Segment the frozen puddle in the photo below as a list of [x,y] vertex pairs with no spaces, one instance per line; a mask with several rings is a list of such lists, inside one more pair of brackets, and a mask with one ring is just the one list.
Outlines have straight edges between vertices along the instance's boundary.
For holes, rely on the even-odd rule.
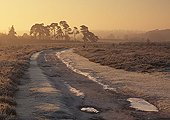
[[95,113],[96,114],[100,112],[96,109],[92,107],[84,107],[80,109],[82,110],[81,111],[89,113]]
[[70,92],[74,94],[78,97],[84,98],[85,96],[85,94],[79,90],[78,90],[75,88],[71,86],[67,83],[65,83],[67,87],[68,87]]
[[134,108],[138,110],[149,112],[158,112],[158,111],[157,107],[156,107],[143,99],[139,98],[130,98],[126,100],[129,101],[131,105],[131,106],[129,107]]
[[[95,76],[95,78],[93,74],[89,72],[85,72],[82,70],[75,68],[76,63],[75,63],[70,59],[66,57],[68,56],[62,57],[61,55],[66,52],[70,50],[63,50],[65,51],[57,52],[56,55],[68,68],[77,73],[87,77],[93,81],[97,83],[103,87],[103,89],[107,90],[111,90],[115,92],[117,92],[117,89],[113,87],[110,87],[110,86],[103,83],[102,82],[99,78],[100,77]],[[150,111],[154,112],[158,112],[158,109],[153,105],[143,99],[137,98],[131,98],[127,99],[131,104],[130,108],[135,108],[135,109],[148,112]],[[81,110],[81,111],[88,112],[96,112],[94,111],[98,112],[100,112],[95,109],[90,107],[85,108],[84,106]],[[79,93],[80,92],[74,89],[70,88],[71,91],[75,93]]]
[[89,79],[97,83],[103,87],[103,89],[107,90],[111,90],[115,92],[117,92],[116,88],[109,87],[109,85],[106,85],[101,82],[100,83],[99,77],[95,76],[95,78],[93,74],[89,72],[85,72],[81,70],[75,68],[74,65],[75,64],[72,60],[68,58],[64,58],[64,60],[61,56],[61,54],[68,51],[69,50],[63,50],[65,51],[57,52],[56,55],[69,69],[70,69],[76,73],[77,73],[84,76],[88,77]]
[[[30,60],[33,61],[37,62],[36,61],[36,60],[38,57],[42,52],[36,52],[38,53],[34,53],[31,57]],[[34,64],[36,64],[35,62]]]

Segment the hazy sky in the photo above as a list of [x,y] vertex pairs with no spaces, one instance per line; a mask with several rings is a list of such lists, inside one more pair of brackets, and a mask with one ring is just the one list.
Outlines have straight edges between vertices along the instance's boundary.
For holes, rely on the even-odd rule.
[[10,25],[14,25],[17,31],[28,31],[33,23],[42,23],[49,24],[52,22],[58,22],[61,20],[67,20],[71,27],[78,26],[82,24],[88,25],[91,29],[96,30],[112,30],[116,29],[135,30],[146,30],[157,29],[170,28],[170,0],[0,0],[0,31],[8,31]]

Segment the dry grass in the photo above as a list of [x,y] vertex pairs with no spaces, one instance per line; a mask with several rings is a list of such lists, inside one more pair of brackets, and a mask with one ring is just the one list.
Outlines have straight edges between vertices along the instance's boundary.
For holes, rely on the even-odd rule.
[[76,52],[81,55],[88,58],[91,61],[112,67],[116,68],[117,69],[123,69],[128,71],[143,72],[153,72],[170,71],[170,43],[149,43],[151,44],[143,43],[123,43],[125,44],[99,45],[87,45],[86,47],[77,49],[77,51]]
[[14,99],[14,94],[17,89],[17,84],[19,83],[19,79],[22,75],[23,74],[25,69],[27,68],[29,64],[28,63],[29,58],[32,52],[34,52],[34,48],[33,50],[30,46],[25,46],[21,47],[17,46],[8,46],[10,47],[5,47],[1,48],[0,53],[0,92],[0,119],[12,119],[14,118],[16,114],[15,109],[16,103]]
[[139,71],[143,72],[145,71],[149,72],[154,71],[159,71],[167,69],[170,67],[170,44],[152,44],[148,45],[140,43],[140,44],[129,43],[125,44],[110,44],[99,43],[86,45],[85,49],[82,46],[84,45],[80,42],[60,41],[50,41],[46,40],[42,41],[36,40],[23,40],[17,39],[19,40],[0,40],[0,120],[11,119],[15,119],[16,115],[16,111],[15,110],[16,104],[14,96],[16,91],[18,90],[17,85],[20,83],[19,79],[23,76],[24,72],[29,66],[29,58],[34,52],[52,48],[66,48],[79,47],[76,52],[86,57],[95,62],[101,63],[102,65],[106,65],[117,68],[132,71]]
[[29,67],[29,59],[32,54],[37,51],[42,51],[40,50],[55,48],[69,47],[73,47],[77,46],[73,43],[73,44],[70,42],[69,41],[66,43],[62,41],[57,41],[59,42],[54,41],[42,40],[44,41],[34,40],[23,40],[18,39],[14,40],[0,40],[0,120],[13,119],[15,119],[16,115],[16,111],[15,110],[16,104],[14,96],[16,91],[18,90],[17,85],[18,85],[20,81],[19,80],[22,76],[23,75],[25,70]]

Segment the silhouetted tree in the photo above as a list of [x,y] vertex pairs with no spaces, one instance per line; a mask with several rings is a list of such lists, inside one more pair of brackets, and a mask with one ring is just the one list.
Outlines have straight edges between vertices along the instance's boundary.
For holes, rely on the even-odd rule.
[[[43,23],[39,24],[35,24],[31,27],[30,31],[30,35],[36,37],[34,38],[42,39],[47,38],[51,38],[61,40],[61,39],[70,40],[70,38],[69,34],[73,34],[74,40],[76,40],[76,35],[80,33],[77,27],[75,27],[74,26],[73,31],[67,23],[66,21],[60,21],[58,25],[58,23],[51,23],[50,25],[44,26],[44,24]],[[87,26],[83,25],[82,25],[80,30],[83,35],[84,35],[83,39],[86,43],[86,41],[95,42],[99,39],[95,34],[89,31]]]
[[50,26],[46,25],[48,26],[44,26],[43,22],[42,24],[36,24],[31,27],[30,31],[30,35],[32,35],[36,38],[41,39],[43,39],[50,36]]
[[50,25],[46,25],[48,26],[44,26],[43,32],[44,30],[44,36],[45,38],[49,38],[50,36]]
[[79,31],[77,27],[74,27],[73,32],[74,40],[76,40],[76,35],[79,34]]
[[70,38],[69,34],[73,34],[70,32],[72,31],[70,27],[67,23],[66,21],[60,21],[60,24],[63,28],[64,34],[63,38],[64,36],[65,40],[70,40]]
[[50,27],[52,32],[52,37],[55,39],[57,27],[58,27],[58,23],[51,23]]
[[30,30],[30,35],[33,35],[36,39],[40,34],[40,30],[41,30],[40,26],[44,25],[42,24],[36,24],[32,26]]
[[85,42],[89,41],[93,42],[97,42],[99,40],[98,36],[94,35],[95,34],[89,31],[87,26],[83,25],[79,27],[81,27],[81,29],[80,29],[83,35],[84,35],[83,39]]
[[16,37],[17,32],[16,34],[15,29],[13,25],[12,26],[9,31],[8,35],[12,37]]
[[64,34],[60,26],[57,26],[57,32],[56,37],[58,40],[62,40],[64,35]]

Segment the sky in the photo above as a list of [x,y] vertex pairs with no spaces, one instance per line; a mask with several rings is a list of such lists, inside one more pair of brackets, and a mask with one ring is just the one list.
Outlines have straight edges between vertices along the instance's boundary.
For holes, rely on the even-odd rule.
[[66,20],[71,27],[78,26],[78,27],[83,24],[87,25],[90,29],[95,30],[116,30],[120,29],[125,30],[142,30],[146,31],[154,29],[165,29],[170,28],[170,0],[0,0],[0,32],[8,32],[10,26],[14,25],[16,31],[24,32],[29,30],[33,24],[38,23],[42,23],[49,24],[53,22],[58,22],[62,20]]

